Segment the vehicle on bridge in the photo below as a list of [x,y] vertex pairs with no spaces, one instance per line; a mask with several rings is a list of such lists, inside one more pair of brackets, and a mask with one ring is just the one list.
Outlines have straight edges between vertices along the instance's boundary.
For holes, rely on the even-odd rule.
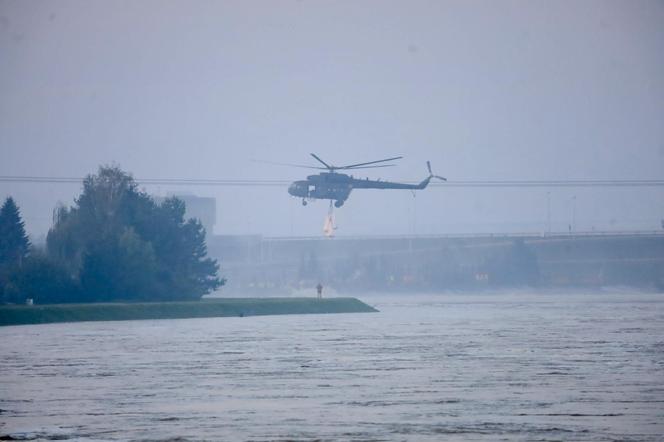
[[340,208],[348,198],[353,189],[403,189],[418,190],[425,189],[433,177],[445,181],[444,177],[432,174],[430,162],[427,161],[429,176],[417,184],[413,184],[376,180],[354,178],[353,176],[337,172],[341,170],[352,170],[395,166],[391,164],[378,164],[397,160],[402,158],[401,156],[373,161],[342,166],[335,166],[327,163],[311,152],[311,156],[325,167],[315,166],[296,166],[302,167],[325,170],[317,175],[309,175],[306,180],[295,181],[289,187],[288,191],[291,196],[302,198],[302,204],[306,205],[308,201],[315,199],[327,199],[334,202],[335,207]]

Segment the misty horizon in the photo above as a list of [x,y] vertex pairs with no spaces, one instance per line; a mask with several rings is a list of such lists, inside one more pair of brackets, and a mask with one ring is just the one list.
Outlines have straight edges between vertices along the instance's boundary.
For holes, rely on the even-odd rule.
[[[0,176],[84,177],[104,164],[117,164],[138,179],[303,180],[310,171],[253,162],[257,160],[311,165],[311,151],[334,164],[347,164],[403,155],[396,168],[355,172],[357,177],[398,181],[419,181],[427,175],[425,163],[430,160],[435,172],[451,180],[624,180],[661,179],[664,162],[664,4],[657,2],[532,3],[528,2],[272,2],[129,3],[122,5],[76,1],[51,3],[0,2],[0,56],[5,62],[0,73]],[[462,188],[438,186],[419,192],[354,190],[345,206],[335,211],[339,235],[480,233],[614,230],[662,230],[664,188]],[[260,234],[270,236],[320,236],[328,206],[325,200],[303,207],[299,199],[290,197],[284,187],[141,186],[156,196],[186,192],[217,199],[216,234]],[[1,182],[0,197],[14,196],[33,239],[45,234],[51,224],[51,213],[56,204],[72,205],[82,185]]]

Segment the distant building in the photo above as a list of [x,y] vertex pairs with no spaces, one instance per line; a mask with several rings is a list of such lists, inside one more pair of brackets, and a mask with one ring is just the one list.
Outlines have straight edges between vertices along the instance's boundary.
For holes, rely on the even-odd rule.
[[[186,208],[185,219],[194,218],[200,220],[206,231],[206,236],[214,235],[214,227],[216,223],[216,198],[212,197],[202,197],[191,194],[169,194],[168,197],[176,197],[184,202]],[[163,202],[166,198],[166,197],[155,196],[154,198],[157,203]]]

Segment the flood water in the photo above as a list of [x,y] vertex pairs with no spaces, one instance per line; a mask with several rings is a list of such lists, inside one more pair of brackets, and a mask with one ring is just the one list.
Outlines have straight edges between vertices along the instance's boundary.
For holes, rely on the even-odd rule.
[[413,296],[359,296],[381,313],[57,324],[0,328],[0,436],[19,439],[122,440],[491,440],[632,440],[636,441],[663,440],[664,428],[664,296],[640,294],[542,295],[520,294]]

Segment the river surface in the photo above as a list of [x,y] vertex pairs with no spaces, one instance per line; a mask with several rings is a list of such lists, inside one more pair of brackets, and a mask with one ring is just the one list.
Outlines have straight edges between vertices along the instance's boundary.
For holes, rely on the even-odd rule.
[[483,295],[359,296],[381,313],[79,323],[0,327],[0,437],[40,440],[299,440],[382,440],[393,441],[484,440],[531,440],[662,441],[664,432],[664,295],[627,294],[577,295],[536,295],[524,293]]

